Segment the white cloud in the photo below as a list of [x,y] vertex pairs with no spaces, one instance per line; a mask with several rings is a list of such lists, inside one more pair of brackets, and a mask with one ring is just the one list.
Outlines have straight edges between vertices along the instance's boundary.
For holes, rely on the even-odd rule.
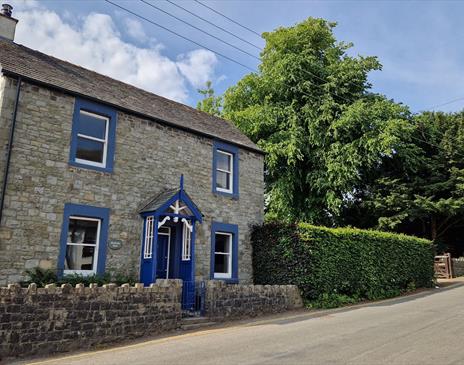
[[[105,14],[92,13],[80,18],[70,20],[61,16],[55,12],[46,9],[35,2],[19,3],[14,14],[19,20],[15,41],[16,42],[79,65],[177,101],[185,102],[188,98],[188,83],[195,87],[214,77],[214,68],[217,63],[217,59],[215,55],[207,50],[199,49],[178,57],[177,61],[169,58],[161,53],[164,47],[160,44],[150,44],[145,48],[124,41],[121,34],[110,16]],[[139,39],[142,35],[146,35],[141,24],[134,20],[125,22],[125,30],[130,35]]]
[[147,35],[144,30],[142,24],[138,21],[132,18],[125,18],[124,21],[124,26],[125,24],[127,34],[135,40],[140,41],[142,42],[147,40],[148,39]]
[[197,87],[204,86],[207,80],[212,80],[214,68],[217,63],[217,57],[211,51],[200,49],[189,52],[185,55],[180,55],[179,57],[178,66],[181,72],[193,86]]

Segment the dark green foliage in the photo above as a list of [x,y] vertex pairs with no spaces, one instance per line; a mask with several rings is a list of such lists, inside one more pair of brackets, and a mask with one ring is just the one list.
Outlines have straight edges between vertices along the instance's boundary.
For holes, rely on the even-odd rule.
[[[462,233],[460,231],[464,222],[464,112],[446,114],[440,113],[423,113],[414,117],[415,133],[408,138],[404,136],[404,145],[409,144],[409,151],[416,151],[405,155],[404,150],[399,150],[395,156],[384,158],[382,166],[371,174],[372,180],[365,178],[364,185],[356,188],[356,197],[353,201],[354,209],[347,209],[345,221],[350,224],[357,224],[359,217],[366,216],[375,217],[378,229],[400,231],[431,239],[443,246],[442,250],[449,250],[442,242],[461,244]],[[463,246],[454,248],[452,253],[456,255],[463,254]]]
[[24,274],[28,276],[28,280],[22,283],[24,287],[30,283],[36,283],[38,287],[43,287],[48,284],[55,283],[57,282],[57,276],[54,270],[48,270],[37,267],[37,268],[26,270]]
[[222,116],[222,96],[216,96],[213,88],[212,87],[212,81],[207,81],[204,89],[197,89],[198,92],[203,95],[203,99],[197,103],[197,109],[215,116],[220,117]]
[[[430,239],[439,245],[440,251],[450,252],[455,256],[464,255],[464,173],[464,112],[453,113],[427,112],[413,115],[407,107],[372,92],[368,77],[371,72],[381,70],[381,64],[376,57],[353,56],[350,50],[351,44],[336,41],[334,31],[336,24],[322,19],[308,18],[300,23],[263,34],[266,45],[262,53],[258,71],[245,76],[224,93],[222,114],[265,151],[265,170],[266,218],[289,222],[302,221],[318,225],[333,226],[350,226],[400,232]],[[218,100],[207,86],[203,110],[218,110],[210,106]]]
[[302,291],[304,298],[320,306],[335,306],[365,299],[370,300],[385,298],[397,295],[412,288],[429,287],[432,283],[434,274],[433,265],[433,247],[430,241],[410,236],[389,233],[348,228],[338,228],[334,229],[314,226],[307,224],[291,225],[276,223],[269,223],[255,228],[252,235],[254,280],[255,284],[296,284]]
[[334,34],[335,24],[321,19],[309,18],[295,26],[277,29],[263,35],[266,45],[262,53],[258,72],[246,75],[224,94],[223,114],[254,142],[265,151],[266,215],[268,219],[276,219],[292,222],[301,220],[315,224],[330,225],[337,224],[340,213],[354,190],[379,164],[383,156],[390,156],[402,148],[402,136],[410,134],[411,126],[408,109],[385,98],[371,93],[368,73],[382,69],[376,57],[350,56],[350,49],[352,45],[336,41]]
[[45,285],[54,283],[58,285],[68,283],[74,286],[77,284],[81,283],[87,286],[92,283],[96,283],[100,286],[104,284],[113,283],[120,285],[126,283],[134,285],[137,281],[132,274],[127,275],[115,272],[112,273],[108,272],[102,275],[90,275],[84,276],[80,274],[76,274],[66,275],[60,278],[58,278],[55,270],[45,270],[37,267],[33,269],[24,271],[28,278],[26,281],[22,282],[22,286],[26,286],[31,283],[35,283],[40,287],[44,287]]

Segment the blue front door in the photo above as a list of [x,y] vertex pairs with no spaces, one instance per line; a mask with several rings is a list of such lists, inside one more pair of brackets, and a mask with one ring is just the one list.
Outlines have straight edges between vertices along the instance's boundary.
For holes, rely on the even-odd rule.
[[181,220],[178,219],[161,226],[156,231],[155,227],[161,223],[165,223],[165,217],[161,216],[159,220],[157,216],[147,216],[144,223],[144,232],[145,234],[142,249],[141,272],[141,281],[147,286],[156,281],[156,279],[179,278],[183,280],[182,304],[182,308],[186,310],[193,310],[195,307],[195,295],[196,288],[194,276],[195,248],[195,220],[190,217],[191,221],[189,226],[187,219]]
[[167,275],[171,271],[169,262],[171,249],[170,245],[171,241],[171,227],[160,227],[156,233],[154,227],[158,224],[154,216],[148,216],[144,223],[144,228],[145,236],[142,249],[141,270],[141,282],[147,286],[154,282],[158,278],[165,279],[172,276],[172,274]]
[[158,238],[156,266],[156,278],[164,278],[162,279],[168,278],[169,262],[170,250],[169,246],[170,242],[170,238],[169,233],[163,235],[160,231],[158,234]]

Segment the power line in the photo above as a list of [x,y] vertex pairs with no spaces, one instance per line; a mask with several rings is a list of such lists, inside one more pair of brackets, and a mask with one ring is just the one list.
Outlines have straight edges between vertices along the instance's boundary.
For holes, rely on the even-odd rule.
[[[198,46],[208,50],[213,53],[224,58],[241,66],[253,72],[259,72],[259,71],[241,63],[227,56],[201,44],[166,27],[159,24],[151,20],[120,5],[110,0],[105,0],[106,2],[139,18],[171,33]],[[299,91],[303,94],[315,100],[319,100],[313,95],[303,91]],[[329,92],[333,96],[335,96],[351,102],[351,101],[345,98]],[[323,87],[323,85],[318,85],[308,81],[311,84],[318,87]],[[284,82],[283,84],[288,87],[292,87]]]
[[[221,53],[215,51],[197,42],[174,31],[151,20],[124,7],[109,0],[104,0],[108,3],[137,17],[171,33],[198,46],[206,49],[213,53],[239,65],[253,72],[258,72],[258,70],[254,69],[239,62]],[[413,136],[411,137],[424,143],[428,144],[437,148],[442,149],[440,146],[431,143],[424,140],[419,139]],[[303,91],[299,91],[304,95],[305,95],[314,100],[319,100],[316,96]],[[352,101],[329,91],[326,92],[331,95],[345,100],[350,102]],[[301,70],[325,82],[328,81],[320,77],[303,69]],[[312,85],[323,88],[325,86],[312,83],[313,82],[307,81]],[[283,84],[288,87],[292,87],[284,82]],[[353,96],[355,94],[349,93]]]
[[253,30],[248,27],[243,25],[227,16],[214,9],[207,5],[197,0],[193,0],[202,6],[227,19],[237,25],[260,37],[261,39],[261,35],[257,32]]
[[226,41],[190,23],[168,12],[145,0],[139,0],[143,3],[153,8],[158,10],[171,17],[183,23],[188,25],[193,28],[219,41],[253,58],[257,60],[261,60],[259,58],[252,54]]
[[[241,27],[261,37],[261,35],[252,29],[232,19],[226,15],[197,0],[193,0],[197,3],[204,7],[209,9],[219,15],[231,21]],[[328,80],[324,79],[313,73],[302,68],[300,70],[307,74],[324,82],[324,83],[328,83]],[[332,92],[328,91],[330,94],[346,101],[351,102],[351,100]],[[320,88],[324,88],[325,86],[313,83],[312,84]],[[190,12],[193,15],[201,19],[203,19],[197,15]],[[352,82],[348,82],[353,85],[358,86]],[[173,2],[169,0],[165,0],[171,3]],[[262,51],[264,48],[258,48]],[[355,94],[349,93],[353,96]],[[145,0],[140,0],[143,1]]]
[[239,65],[253,72],[256,72],[256,70],[246,65],[227,56],[219,52],[213,50],[197,42],[178,33],[147,18],[128,9],[120,5],[109,0],[104,1],[108,3],[147,22],[148,22],[177,36],[209,51],[230,61]]
[[[204,48],[213,53],[239,65],[253,72],[258,72],[257,70],[243,64],[221,53],[215,51],[191,39],[180,34],[149,19],[126,8],[109,0],[105,0],[106,2],[139,18],[145,21],[169,32],[200,47]],[[435,147],[439,149],[444,149],[437,145],[418,138],[413,136],[410,137],[412,138]],[[316,96],[307,93],[303,91],[301,93],[316,101],[319,100]],[[351,101],[340,96],[327,91],[330,95],[347,100],[347,101],[351,102]],[[310,82],[312,85],[323,87],[323,85],[317,85]],[[323,81],[327,82],[327,81],[317,76],[316,77]],[[288,87],[292,87],[284,82],[282,83]],[[464,155],[458,154],[464,158]],[[441,134],[444,136],[444,133]]]
[[[148,5],[153,7],[182,22],[189,25],[202,32],[236,49],[249,55],[257,60],[261,60],[259,58],[227,42],[226,42],[211,34],[181,19],[164,10],[159,8],[154,5],[149,3],[145,0],[139,0]],[[219,27],[205,19],[194,13],[176,4],[170,0],[165,0],[168,2],[184,10],[194,16],[230,34],[232,33],[221,27]],[[311,72],[301,68],[301,71],[326,83],[329,82],[328,81]],[[342,99],[346,101],[351,102],[351,100],[337,94],[329,92],[330,93],[338,98]],[[315,86],[320,88],[324,88],[324,86],[319,84],[311,83]],[[198,3],[208,8],[210,8],[199,1],[195,1]],[[219,12],[215,11],[222,16],[228,18],[227,16]],[[254,45],[253,46],[262,51],[264,49]],[[248,28],[237,22],[236,22],[240,26]],[[355,94],[349,93],[353,96]],[[250,43],[246,41],[246,39],[245,42]],[[355,85],[354,83],[351,84]]]
[[[209,9],[215,13],[227,19],[245,29],[257,35],[260,35],[256,31],[234,20],[222,13],[216,10],[197,0],[193,0],[202,6]],[[426,109],[433,109],[442,106],[448,105],[454,103],[458,101],[464,100],[464,96],[444,103],[433,106]],[[328,83],[328,80],[321,77],[317,75],[310,71],[304,70],[306,69],[301,68],[301,72],[302,71],[311,76],[324,82],[324,83]],[[333,92],[327,91],[330,94],[346,101],[351,102],[350,100]],[[351,81],[348,81],[348,84],[357,86],[359,85]],[[313,83],[312,84],[318,87],[322,88],[325,86]],[[438,133],[444,137],[446,135],[438,130]],[[351,92],[347,93],[354,96],[357,96]],[[437,145],[436,147],[440,148]],[[422,141],[426,143],[428,142]],[[454,141],[457,142],[457,140]],[[168,1],[172,2],[169,0]]]
[[228,34],[243,42],[244,42],[257,49],[261,51],[262,49],[261,47],[254,44],[245,39],[238,36],[224,28],[200,16],[174,2],[170,0],[165,0],[174,6],[181,9],[190,14],[211,25],[218,29],[219,29]]
[[435,105],[424,109],[429,110],[429,109],[431,110],[435,109],[435,108],[447,105],[454,103],[458,101],[460,101],[464,100],[464,97],[460,97],[441,104]]
[[[411,135],[411,138],[423,143],[427,144],[436,148],[443,151],[448,152],[447,150],[446,150],[442,147],[436,144],[429,142],[424,139],[422,139],[415,137]],[[457,155],[464,158],[464,154],[462,154],[458,152],[453,152]],[[456,142],[458,141],[456,140],[455,140]],[[443,135],[444,137],[444,134]]]

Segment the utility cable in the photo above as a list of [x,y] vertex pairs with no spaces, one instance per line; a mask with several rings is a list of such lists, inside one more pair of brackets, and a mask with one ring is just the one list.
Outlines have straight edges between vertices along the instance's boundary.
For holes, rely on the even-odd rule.
[[245,29],[261,38],[261,34],[253,30],[248,27],[243,25],[227,16],[214,9],[207,5],[197,0],[193,0],[202,6],[210,10],[226,19],[239,26]]
[[[213,53],[224,58],[245,68],[253,72],[259,73],[259,71],[229,57],[212,49],[201,44],[187,37],[180,34],[145,17],[110,0],[106,0],[104,1],[116,7],[149,23],[167,31],[198,46],[208,50]],[[314,95],[301,91],[301,93],[309,97],[314,100],[318,100]],[[350,102],[351,101],[343,97],[330,93],[332,95],[341,98]],[[313,86],[323,87],[322,85],[318,85],[310,82]],[[288,87],[293,87],[285,83],[283,83]]]
[[210,48],[203,45],[170,29],[155,22],[120,5],[109,0],[104,1],[108,3],[145,21],[150,23],[160,28],[177,36],[209,51],[221,57],[239,65],[253,72],[256,72],[256,70],[219,52],[215,51]]
[[226,41],[190,23],[176,16],[169,12],[164,10],[149,2],[145,0],[139,0],[143,3],[179,21],[205,34],[231,47],[259,61],[261,59],[252,54]]
[[[191,39],[171,30],[170,29],[159,24],[118,4],[115,3],[110,0],[104,0],[108,3],[137,17],[171,33],[198,46],[206,49],[215,54],[241,66],[253,72],[258,72],[258,70],[254,69],[235,60],[223,54],[213,50]],[[418,138],[411,136],[412,138],[440,149],[443,148],[439,146]],[[307,93],[303,91],[300,91],[302,94],[307,96],[314,100],[319,100],[314,95]],[[351,103],[351,100],[347,99],[346,98],[328,91],[330,95],[343,99]],[[305,70],[301,70],[306,72],[323,81],[327,82],[328,81]],[[313,85],[319,87],[325,87],[322,85],[316,84],[309,82]],[[289,85],[284,83],[285,86],[292,87]],[[445,135],[442,133],[443,137]]]
[[221,30],[226,33],[247,44],[261,51],[262,49],[261,47],[254,44],[245,39],[240,37],[224,28],[204,18],[197,14],[196,14],[182,6],[170,0],[165,0],[174,6],[181,9],[186,12],[205,22],[216,28]]

